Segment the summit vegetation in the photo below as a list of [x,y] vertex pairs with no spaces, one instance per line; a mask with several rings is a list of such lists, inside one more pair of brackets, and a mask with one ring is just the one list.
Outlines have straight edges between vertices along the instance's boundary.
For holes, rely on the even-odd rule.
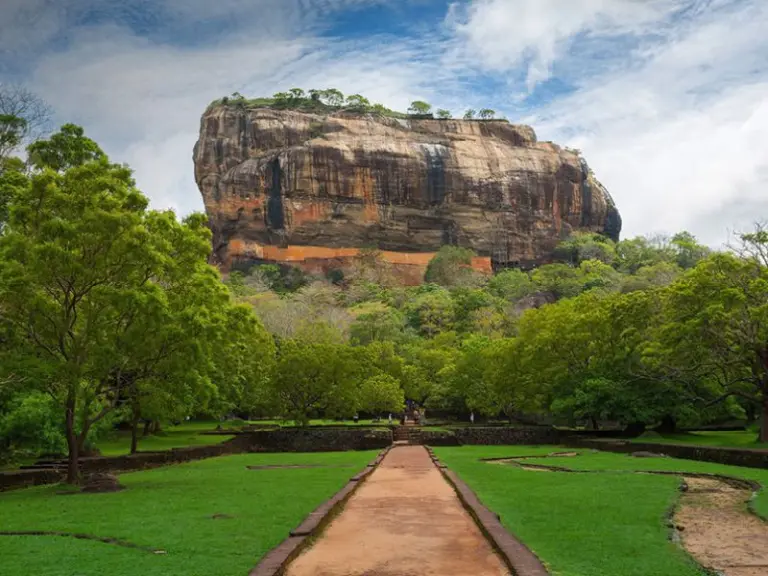
[[[237,92],[216,100],[210,104],[209,108],[220,105],[228,105],[243,108],[269,108],[281,110],[295,110],[308,113],[325,114],[341,112],[376,115],[401,119],[416,118],[435,118],[444,120],[453,118],[451,112],[445,109],[434,109],[430,103],[419,100],[411,102],[406,114],[392,110],[379,103],[374,103],[360,94],[346,95],[336,88],[306,90],[299,88],[293,88],[285,92],[279,92],[270,97],[264,97],[249,99]],[[463,116],[463,120],[496,120],[496,112],[488,107],[480,110],[468,109]]]

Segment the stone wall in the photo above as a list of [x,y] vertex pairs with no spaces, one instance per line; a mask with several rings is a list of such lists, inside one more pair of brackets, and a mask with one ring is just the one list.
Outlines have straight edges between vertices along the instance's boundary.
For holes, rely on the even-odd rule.
[[562,443],[572,447],[587,448],[620,453],[628,453],[644,451],[662,454],[676,458],[695,460],[730,465],[757,468],[768,468],[768,450],[753,450],[733,448],[709,447],[677,444],[638,443],[619,440],[590,439],[569,437],[562,439]]
[[453,431],[423,430],[419,433],[421,445],[422,444],[429,446],[456,446],[460,445],[455,433]]
[[41,469],[39,470],[17,470],[5,472],[0,472],[0,492],[15,489],[39,485],[57,483],[64,479],[64,474],[54,469]]
[[355,429],[333,428],[290,428],[278,430],[263,430],[241,433],[236,440],[247,452],[313,452],[381,449],[391,445],[393,438],[391,429]]
[[245,452],[239,442],[239,437],[220,444],[179,448],[175,448],[167,451],[149,452],[140,452],[136,454],[111,457],[80,458],[80,468],[83,473],[114,471],[126,471],[147,469],[170,464],[174,464],[213,457]]
[[[247,452],[309,452],[381,449],[392,445],[392,431],[387,429],[360,429],[330,428],[300,429],[259,430],[240,433],[234,438],[220,444],[180,448],[156,452],[140,452],[136,454],[111,457],[87,457],[79,459],[81,473],[104,472],[122,472],[145,469],[219,456]],[[0,491],[59,482],[65,478],[66,465],[54,468],[0,472]]]
[[[172,449],[167,451],[149,452],[140,452],[130,455],[107,457],[88,457],[80,458],[79,463],[81,473],[86,474],[96,472],[122,472],[146,469],[213,457],[244,452],[241,441],[238,437],[220,444],[205,446],[198,446]],[[64,480],[66,473],[66,462],[60,462],[56,468],[16,470],[4,472],[0,472],[0,491],[38,485],[56,483]]]
[[530,427],[520,428],[498,427],[465,427],[452,429],[459,444],[466,445],[527,445],[558,444],[560,440],[557,430],[549,427]]

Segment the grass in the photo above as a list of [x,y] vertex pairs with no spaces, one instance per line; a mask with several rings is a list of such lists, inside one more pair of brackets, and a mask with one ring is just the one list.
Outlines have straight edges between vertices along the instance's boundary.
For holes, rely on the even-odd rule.
[[[224,435],[203,435],[202,432],[215,430],[219,422],[213,421],[189,421],[176,426],[166,426],[161,433],[144,437],[140,435],[138,441],[138,451],[161,451],[184,447],[217,444],[232,438],[232,436]],[[116,456],[130,453],[131,435],[130,431],[119,431],[95,444],[103,456]],[[222,423],[222,427],[226,427],[226,423]]]
[[751,449],[768,449],[768,443],[757,442],[758,435],[756,431],[744,430],[746,431],[706,431],[665,434],[656,434],[635,438],[632,442],[668,444],[688,444],[704,446],[744,448]]
[[[177,426],[165,426],[160,434],[139,437],[138,450],[143,451],[161,451],[190,446],[198,446],[216,444],[223,442],[234,437],[229,435],[206,435],[202,432],[214,431],[219,424],[224,429],[240,427],[244,424],[258,425],[290,425],[286,422],[277,420],[261,420],[250,422],[237,421],[235,426],[228,422],[208,421],[196,421],[184,422]],[[128,454],[130,450],[131,435],[129,431],[119,431],[104,439],[97,442],[96,446],[104,456],[115,456]],[[310,420],[310,426],[356,426],[353,422],[338,422],[331,420]],[[357,425],[367,425],[376,424],[371,420],[361,420]],[[385,420],[379,424],[386,426]]]
[[[480,462],[480,458],[545,455],[564,448],[556,447],[485,446],[481,447],[435,448],[435,452],[444,463],[454,470],[471,486],[486,505],[500,515],[503,524],[530,546],[557,576],[699,576],[705,574],[680,547],[670,542],[665,516],[678,498],[679,477],[633,474],[637,470],[653,470],[718,473],[756,480],[768,486],[768,471],[668,458],[635,458],[621,454],[577,450],[581,455],[571,458],[533,458],[525,462],[603,472],[599,474],[575,474],[528,471],[509,465]],[[768,516],[768,498],[763,490],[754,503],[757,513]]]
[[[168,554],[158,555],[108,544],[57,537],[0,536],[0,574],[7,576],[42,574],[49,576],[136,576],[244,576],[265,553],[282,541],[307,514],[343,486],[347,479],[365,466],[376,452],[343,452],[312,454],[250,454],[213,458],[192,463],[121,475],[120,480],[128,490],[109,494],[56,495],[57,486],[32,488],[0,494],[0,530],[46,530],[85,533],[123,539],[143,546],[165,550]],[[249,470],[245,466],[266,464],[321,464],[350,467],[291,469]],[[213,514],[227,514],[232,518],[212,519]]]
[[[213,431],[220,425],[224,429],[240,428],[247,424],[256,427],[289,426],[294,423],[275,419],[250,421],[188,421],[176,426],[166,424],[160,433],[147,436],[138,435],[138,451],[164,451],[177,448],[218,444],[234,437],[230,435],[208,435],[202,433]],[[131,432],[122,430],[112,433],[96,442],[95,446],[103,456],[118,456],[130,453]],[[310,426],[337,426],[352,427],[365,425],[370,426],[374,425],[383,428],[388,426],[386,419],[376,422],[370,419],[361,420],[356,424],[351,420],[340,422],[333,420],[315,419],[310,421]],[[25,464],[32,464],[39,459],[35,457],[26,457],[4,464],[0,464],[0,471],[14,470]]]

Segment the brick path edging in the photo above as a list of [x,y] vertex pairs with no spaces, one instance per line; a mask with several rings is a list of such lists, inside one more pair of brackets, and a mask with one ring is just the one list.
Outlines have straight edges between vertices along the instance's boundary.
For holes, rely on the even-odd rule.
[[353,476],[341,490],[317,508],[304,519],[299,526],[290,532],[288,537],[276,547],[266,554],[250,572],[248,576],[281,576],[290,562],[298,556],[338,513],[356,490],[375,469],[381,462],[386,454],[392,448],[390,446],[381,451],[377,457],[366,466],[364,470]]
[[480,528],[515,576],[550,576],[550,574],[536,555],[524,544],[503,527],[498,516],[486,507],[464,481],[438,460],[431,448],[427,447],[429,455],[446,480],[451,484],[465,508],[471,515]]

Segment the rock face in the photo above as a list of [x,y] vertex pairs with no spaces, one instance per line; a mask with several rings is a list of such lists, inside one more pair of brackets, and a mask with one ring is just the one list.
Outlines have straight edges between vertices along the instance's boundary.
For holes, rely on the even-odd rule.
[[288,110],[217,105],[208,109],[202,117],[199,140],[194,149],[195,174],[214,233],[214,258],[226,270],[239,263],[275,262],[295,265],[316,273],[347,266],[363,248],[375,248],[411,283],[420,281],[427,263],[442,244],[453,244],[471,248],[479,254],[473,265],[480,270],[509,266],[527,267],[548,261],[557,242],[576,230],[600,232],[617,239],[622,222],[612,199],[577,153],[547,142],[538,142],[532,128],[501,121],[414,119],[407,120],[339,112],[323,116]]

